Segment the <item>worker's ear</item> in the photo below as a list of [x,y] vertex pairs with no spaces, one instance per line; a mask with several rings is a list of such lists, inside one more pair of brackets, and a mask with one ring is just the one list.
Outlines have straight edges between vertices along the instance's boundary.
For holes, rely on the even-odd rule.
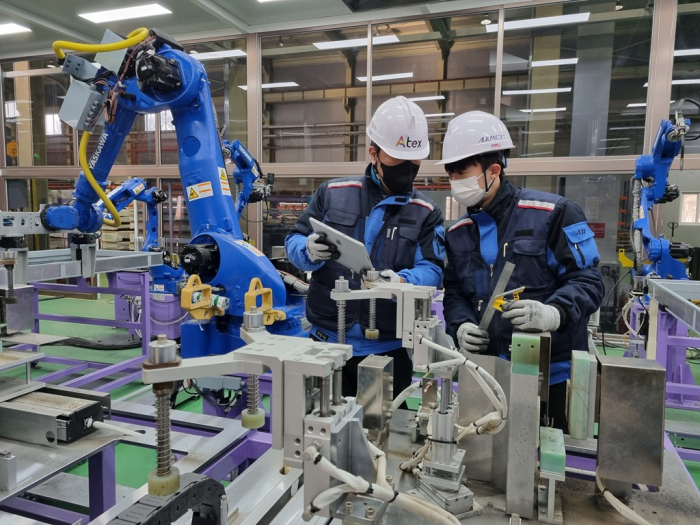
[[372,146],[370,145],[368,149],[368,150],[370,157],[371,162],[375,165],[377,164],[378,157],[378,153],[376,149]]
[[489,178],[491,181],[494,180],[500,176],[502,172],[502,168],[500,164],[496,163],[492,164],[494,165],[491,165],[488,171],[489,172],[491,176]]

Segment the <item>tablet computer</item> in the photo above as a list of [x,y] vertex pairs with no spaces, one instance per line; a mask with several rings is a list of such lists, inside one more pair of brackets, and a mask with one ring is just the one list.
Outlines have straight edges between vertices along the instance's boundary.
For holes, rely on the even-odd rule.
[[364,244],[341,232],[311,217],[310,222],[315,232],[325,234],[326,240],[337,245],[340,256],[337,262],[351,270],[359,274],[372,268],[373,266]]

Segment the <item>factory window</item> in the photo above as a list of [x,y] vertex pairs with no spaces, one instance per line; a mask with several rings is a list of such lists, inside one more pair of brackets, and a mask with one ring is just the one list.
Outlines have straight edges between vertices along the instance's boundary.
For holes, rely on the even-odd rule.
[[[231,140],[236,139],[247,146],[247,102],[246,91],[237,86],[246,86],[247,79],[246,39],[198,43],[184,46],[186,51],[199,60],[206,69],[213,103],[220,129],[225,128],[224,138]],[[178,164],[178,147],[175,129],[170,112],[161,113],[161,164]]]
[[700,223],[700,217],[698,213],[698,193],[683,193],[682,198],[680,212],[680,224],[696,224]]
[[588,0],[535,7],[505,9],[501,112],[501,119],[505,121],[516,146],[512,156],[527,158],[578,156],[633,155],[642,153],[645,123],[652,24],[652,10],[647,8],[647,0],[624,0],[624,10],[615,10],[615,0]]
[[403,95],[415,101],[424,111],[428,118],[431,149],[430,159],[441,159],[442,143],[448,122],[455,116],[470,110],[493,112],[497,46],[498,12],[485,13],[462,16],[445,17],[388,24],[374,24],[372,28],[376,38],[385,39],[383,44],[373,46],[372,79],[372,108],[376,109],[381,103],[394,96]]
[[267,162],[336,162],[365,160],[365,134],[366,82],[361,80],[366,74],[367,27],[363,26],[306,33],[295,33],[262,38],[262,94],[263,124],[262,128],[263,160]]
[[[69,166],[74,164],[74,142],[72,129],[58,120],[58,113],[69,86],[69,77],[56,68],[51,69],[49,59],[0,63],[2,73],[1,86],[4,102],[3,121],[5,137],[5,165],[26,167],[39,166]],[[43,69],[45,73],[37,75],[36,69]]]
[[[671,93],[671,116],[673,116],[676,108],[675,102],[685,97],[697,100],[700,86],[700,1],[679,0],[674,51],[674,60]],[[700,131],[700,109],[690,104],[684,104],[683,109],[684,116],[691,119],[691,129],[693,134]],[[685,145],[685,154],[700,154],[700,141],[687,141]]]
[[[172,114],[170,110],[165,111],[160,113],[160,131],[175,131],[175,128],[172,122]],[[145,131],[151,132],[155,131],[156,127],[156,114],[146,114],[145,117]]]

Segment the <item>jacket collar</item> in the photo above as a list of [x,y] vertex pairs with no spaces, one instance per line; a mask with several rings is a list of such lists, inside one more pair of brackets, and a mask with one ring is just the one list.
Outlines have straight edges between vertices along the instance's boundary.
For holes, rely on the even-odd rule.
[[515,192],[515,188],[507,179],[504,174],[501,177],[501,185],[496,195],[491,203],[484,209],[477,207],[469,208],[468,213],[470,216],[484,211],[489,215],[494,218],[500,217],[506,211]]

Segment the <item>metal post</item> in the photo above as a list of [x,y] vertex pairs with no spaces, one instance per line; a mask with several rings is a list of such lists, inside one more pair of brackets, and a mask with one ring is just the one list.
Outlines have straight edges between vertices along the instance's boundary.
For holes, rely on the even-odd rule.
[[116,467],[115,446],[111,445],[98,453],[89,457],[88,462],[90,520],[93,520],[108,510],[116,504]]
[[330,377],[324,377],[321,379],[320,392],[320,417],[330,417]]
[[342,402],[342,368],[336,369],[333,374],[333,394],[332,405],[340,405]]
[[143,355],[147,355],[152,333],[151,313],[150,294],[150,281],[148,272],[141,272],[140,277],[142,288],[141,302],[142,322],[142,349]]
[[[345,344],[345,335],[346,313],[346,300],[336,300],[338,310],[337,315],[337,328],[338,344]],[[341,277],[335,281],[335,292],[345,292],[349,291],[349,282],[345,280],[343,276],[339,276]]]
[[502,83],[502,66],[503,58],[504,36],[504,6],[500,6],[498,13],[498,22],[497,45],[495,81],[494,114],[494,115],[500,119]]

